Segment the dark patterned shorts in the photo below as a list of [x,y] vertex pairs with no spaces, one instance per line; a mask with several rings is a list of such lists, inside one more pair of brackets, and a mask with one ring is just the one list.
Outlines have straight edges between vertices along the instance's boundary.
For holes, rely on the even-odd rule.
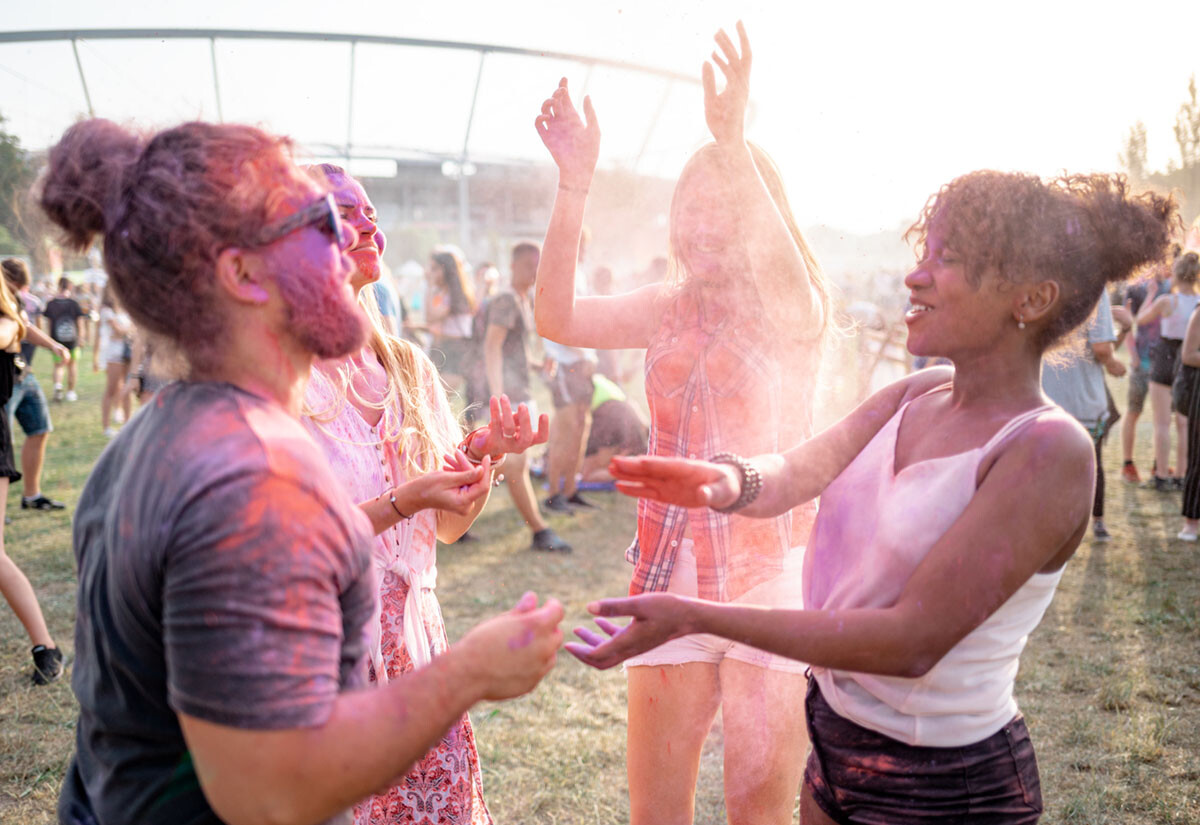
[[815,679],[810,678],[806,711],[812,747],[803,781],[818,806],[834,821],[843,825],[892,825],[896,823],[968,823],[972,825],[1036,823],[1043,809],[1036,758],[1023,717],[1018,713],[1004,728],[989,738],[965,747],[945,748],[911,746],[862,727],[838,715],[822,697]]

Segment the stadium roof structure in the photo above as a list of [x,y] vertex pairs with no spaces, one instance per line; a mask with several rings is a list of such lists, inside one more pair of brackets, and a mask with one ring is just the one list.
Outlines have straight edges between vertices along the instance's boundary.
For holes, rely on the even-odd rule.
[[601,165],[657,177],[673,177],[693,150],[706,139],[697,77],[588,55],[542,51],[493,44],[355,34],[229,29],[122,29],[0,31],[0,112],[26,148],[47,148],[77,118],[86,114],[158,127],[195,118],[254,123],[293,137],[313,156],[347,159],[365,175],[399,161],[441,161],[448,175],[471,170],[471,162],[546,163],[549,159],[532,126],[541,104],[563,76],[569,77],[575,98],[590,93],[596,101],[603,134]]

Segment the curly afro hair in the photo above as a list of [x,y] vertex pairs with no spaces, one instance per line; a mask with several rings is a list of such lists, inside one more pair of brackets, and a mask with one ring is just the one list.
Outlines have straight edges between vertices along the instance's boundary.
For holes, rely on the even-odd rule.
[[1046,182],[1034,175],[984,170],[958,177],[932,196],[905,237],[916,238],[918,256],[927,257],[930,234],[936,234],[945,246],[963,258],[969,279],[977,286],[990,274],[1013,284],[1054,280],[1060,289],[1060,302],[1048,324],[1041,330],[1039,344],[1046,350],[1090,317],[1107,282],[1122,282],[1144,266],[1163,260],[1179,219],[1175,199],[1150,192],[1132,195],[1124,175],[1065,175]]

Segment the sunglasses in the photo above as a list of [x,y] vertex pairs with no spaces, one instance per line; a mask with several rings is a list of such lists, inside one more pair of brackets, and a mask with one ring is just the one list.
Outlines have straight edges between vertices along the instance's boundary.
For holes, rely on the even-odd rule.
[[327,235],[338,244],[339,248],[344,247],[347,240],[345,236],[341,220],[334,196],[330,193],[325,195],[300,211],[262,229],[255,242],[255,246],[266,246],[301,228],[316,224],[318,229]]

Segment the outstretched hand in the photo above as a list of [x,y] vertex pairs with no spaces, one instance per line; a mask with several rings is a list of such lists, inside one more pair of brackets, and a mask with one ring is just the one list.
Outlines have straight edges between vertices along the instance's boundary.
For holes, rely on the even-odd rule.
[[[578,627],[573,631],[581,641],[565,643],[564,648],[582,662],[598,669],[607,669],[691,631],[688,626],[688,610],[691,600],[665,593],[653,593],[618,599],[609,599],[591,603],[588,607],[603,635],[584,627]],[[622,627],[608,620],[607,616],[630,616],[633,621]]]
[[740,493],[740,477],[734,468],[728,465],[689,459],[652,456],[614,457],[609,466],[609,472],[615,478],[618,490],[629,496],[649,499],[688,508],[711,507],[726,507],[736,501]]
[[519,404],[515,412],[507,395],[491,396],[489,405],[490,423],[476,431],[466,448],[480,455],[487,455],[497,459],[505,453],[522,453],[530,447],[547,442],[549,433],[549,419],[547,414],[540,415],[535,430],[529,408],[523,403]]
[[[724,29],[717,32],[714,38],[725,58],[714,49],[711,62],[706,61],[702,67],[702,80],[706,122],[715,140],[720,144],[739,144],[744,141],[744,125],[749,93],[749,82],[752,58],[749,41],[743,24],[739,21],[736,26],[740,43],[741,55]],[[719,94],[716,89],[715,74],[712,63],[716,63],[725,77],[725,88]]]
[[538,608],[536,595],[529,592],[522,596],[513,609],[481,623],[471,630],[457,646],[468,652],[466,660],[480,689],[480,698],[490,700],[513,698],[531,691],[553,667],[563,634],[558,626],[563,616],[563,608],[557,600],[551,598]]
[[535,120],[535,127],[559,169],[559,181],[561,186],[574,187],[585,190],[589,187],[598,159],[600,140],[600,131],[597,118],[589,97],[584,97],[583,106],[586,123],[580,116],[571,101],[566,78],[562,78],[559,85],[551,97],[544,101],[540,115]]

